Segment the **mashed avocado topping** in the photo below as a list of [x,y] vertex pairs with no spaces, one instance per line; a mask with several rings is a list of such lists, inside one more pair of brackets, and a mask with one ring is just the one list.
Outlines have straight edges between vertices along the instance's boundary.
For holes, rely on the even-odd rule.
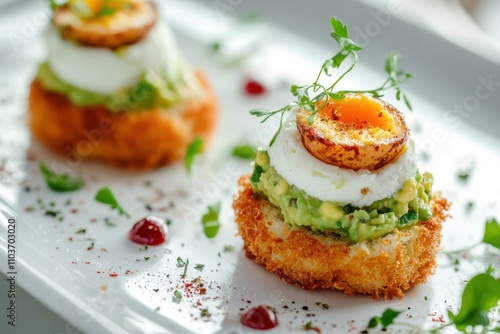
[[310,196],[302,190],[288,183],[270,164],[269,156],[266,151],[259,150],[254,165],[254,171],[250,179],[254,192],[268,199],[271,203],[280,208],[285,221],[292,226],[300,226],[308,228],[313,232],[321,233],[325,235],[336,235],[353,242],[375,239],[395,230],[413,226],[420,220],[424,221],[432,217],[432,212],[429,202],[432,196],[431,191],[433,180],[432,175],[428,173],[421,174],[417,172],[416,176],[406,180],[401,188],[390,197],[379,200],[366,207],[359,208],[348,205],[342,206],[334,202],[326,201]]
[[187,74],[188,69],[184,66],[180,66],[179,70],[174,73],[166,73],[166,71],[159,71],[145,70],[138,84],[134,87],[118,91],[111,95],[102,95],[73,86],[61,80],[52,70],[49,64],[46,62],[40,65],[37,74],[37,78],[47,90],[59,93],[65,95],[74,105],[85,107],[97,106],[101,105],[113,112],[132,111],[134,110],[156,108],[168,108],[186,100],[189,97],[198,89],[198,83],[193,81]]

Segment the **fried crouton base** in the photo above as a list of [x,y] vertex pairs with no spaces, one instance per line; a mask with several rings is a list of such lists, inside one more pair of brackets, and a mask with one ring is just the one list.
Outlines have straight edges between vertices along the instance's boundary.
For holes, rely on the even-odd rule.
[[202,137],[205,143],[209,142],[216,123],[218,113],[216,97],[203,73],[198,72],[197,76],[206,93],[199,99],[186,102],[169,110],[160,108],[118,113],[112,113],[104,107],[82,107],[74,105],[63,95],[45,90],[42,84],[36,80],[31,85],[29,100],[29,108],[30,116],[29,125],[34,136],[53,150],[64,155],[69,163],[86,158],[102,160],[121,167],[136,169],[149,169],[172,163],[184,157],[188,145],[197,137]]
[[372,241],[365,241],[354,244],[318,234],[314,234],[303,228],[293,228],[284,222],[280,210],[265,199],[254,196],[247,174],[239,179],[239,193],[235,196],[233,204],[239,233],[243,240],[247,257],[279,276],[283,281],[308,289],[338,289],[349,295],[360,294],[370,295],[375,299],[381,298],[390,299],[395,297],[402,298],[405,292],[417,284],[425,282],[436,266],[436,257],[440,243],[442,222],[446,219],[449,205],[445,198],[433,198],[432,203],[434,217],[422,222],[405,231],[397,230],[385,236]]

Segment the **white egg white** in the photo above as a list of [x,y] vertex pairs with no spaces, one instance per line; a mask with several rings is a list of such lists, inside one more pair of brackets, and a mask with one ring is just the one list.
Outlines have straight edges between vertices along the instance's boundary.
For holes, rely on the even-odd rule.
[[103,95],[110,95],[120,90],[132,87],[136,85],[145,69],[162,70],[168,70],[179,66],[179,52],[176,46],[175,39],[167,26],[163,24],[157,24],[141,41],[115,51],[108,48],[83,46],[71,41],[64,40],[55,26],[51,26],[47,34],[48,44],[48,61],[53,71],[62,81],[79,88]]
[[[290,184],[304,191],[309,195],[325,201],[332,201],[342,205],[349,204],[358,207],[367,206],[378,200],[392,196],[395,192],[401,188],[405,180],[416,175],[417,169],[417,164],[413,139],[409,138],[407,150],[397,160],[376,171],[362,170],[355,171],[324,163],[309,153],[303,145],[294,117],[284,124],[275,142],[268,150],[271,164],[282,177]],[[362,194],[362,188],[368,189],[368,193]]]

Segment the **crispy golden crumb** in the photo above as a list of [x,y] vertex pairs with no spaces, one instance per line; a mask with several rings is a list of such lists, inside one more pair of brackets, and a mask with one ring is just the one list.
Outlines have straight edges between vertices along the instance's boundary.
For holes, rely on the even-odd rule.
[[239,233],[244,242],[244,247],[247,256],[270,271],[276,273],[283,281],[308,289],[338,289],[349,295],[360,294],[370,295],[375,299],[381,298],[390,299],[395,297],[402,298],[406,291],[417,284],[425,282],[436,266],[435,260],[440,243],[442,222],[446,219],[449,205],[446,199],[439,197],[432,200],[434,217],[424,222],[420,222],[409,230],[401,231],[397,230],[385,236],[372,241],[366,241],[353,244],[321,235],[313,234],[302,228],[293,228],[284,222],[278,208],[265,199],[254,197],[247,175],[240,178],[239,183],[240,189],[233,202]]
[[182,158],[189,143],[199,136],[203,138],[205,143],[209,143],[218,115],[216,97],[202,73],[198,71],[197,75],[206,92],[206,97],[200,100],[187,102],[180,112],[161,109],[137,111],[126,113],[113,113],[102,107],[83,107],[75,106],[63,95],[45,90],[41,83],[35,80],[31,86],[29,101],[30,118],[29,123],[32,133],[41,141],[55,151],[64,155],[69,164],[87,158],[103,160],[114,165],[135,169],[148,169],[172,163]]

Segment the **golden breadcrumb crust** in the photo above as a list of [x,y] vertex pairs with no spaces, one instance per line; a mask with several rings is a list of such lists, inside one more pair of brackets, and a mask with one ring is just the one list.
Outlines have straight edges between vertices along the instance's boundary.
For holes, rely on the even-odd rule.
[[198,136],[204,139],[205,144],[209,142],[217,120],[218,112],[216,96],[202,72],[198,72],[197,76],[205,92],[205,97],[187,102],[183,105],[172,110],[157,108],[153,110],[135,110],[131,112],[114,113],[102,106],[92,107],[82,107],[74,105],[63,95],[45,90],[41,83],[36,80],[32,83],[29,97],[30,127],[33,134],[51,149],[64,155],[70,163],[87,158],[103,160],[117,166],[135,169],[149,169],[172,163],[184,157],[188,145]]
[[402,298],[406,291],[417,284],[425,282],[436,266],[435,260],[440,243],[442,222],[446,219],[449,205],[446,199],[440,197],[432,199],[433,218],[418,223],[413,227],[404,231],[397,230],[385,236],[372,241],[365,241],[354,244],[318,234],[314,234],[303,228],[293,228],[284,222],[280,210],[265,199],[254,196],[247,174],[239,179],[239,193],[235,196],[233,204],[239,233],[243,240],[247,257],[279,276],[283,281],[308,289],[338,289],[349,295],[360,294],[370,295],[375,299],[381,298],[390,299],[395,297]]

